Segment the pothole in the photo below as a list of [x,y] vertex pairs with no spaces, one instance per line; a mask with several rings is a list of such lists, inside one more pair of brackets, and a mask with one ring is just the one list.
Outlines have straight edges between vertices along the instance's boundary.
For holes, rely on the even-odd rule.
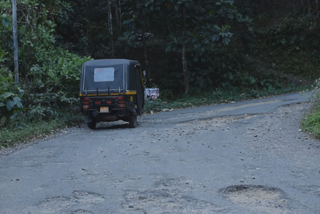
[[230,213],[229,208],[224,207],[216,203],[211,201],[207,201],[193,197],[192,193],[194,189],[198,189],[199,188],[198,184],[194,182],[189,180],[183,179],[165,178],[167,179],[161,179],[154,184],[154,188],[145,190],[126,190],[124,197],[126,202],[123,206],[124,208],[124,213],[130,213],[133,211],[140,213],[143,211],[142,213],[172,213],[187,214],[210,213]]
[[233,203],[241,205],[261,213],[289,213],[287,206],[287,198],[285,197],[285,193],[281,190],[277,188],[258,185],[236,185],[234,186],[230,186],[226,188],[220,190],[221,194]]
[[85,209],[92,207],[94,207],[101,203],[106,199],[102,196],[97,193],[90,192],[79,190],[73,192],[71,196],[61,196],[51,197],[44,200],[32,207],[29,207],[26,211],[26,213],[40,214],[49,213],[71,213],[70,210],[75,210],[71,212],[76,214],[83,213],[90,214],[91,212]]

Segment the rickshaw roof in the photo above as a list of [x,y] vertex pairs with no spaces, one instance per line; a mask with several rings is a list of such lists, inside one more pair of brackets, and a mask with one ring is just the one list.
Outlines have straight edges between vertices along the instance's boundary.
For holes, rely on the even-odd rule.
[[140,63],[138,61],[125,59],[99,59],[97,60],[91,60],[84,63],[83,66],[100,66],[117,65],[121,65],[125,64],[130,65],[134,64],[135,65],[140,65]]

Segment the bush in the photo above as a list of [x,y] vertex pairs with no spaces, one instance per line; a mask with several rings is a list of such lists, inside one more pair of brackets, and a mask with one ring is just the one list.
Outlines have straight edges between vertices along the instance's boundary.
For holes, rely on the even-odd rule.
[[55,31],[56,25],[49,16],[46,5],[40,4],[38,0],[33,1],[25,0],[18,1],[18,17],[22,14],[30,19],[25,22],[19,22],[18,34],[19,42],[19,71],[20,83],[19,87],[13,82],[12,69],[13,69],[12,62],[13,55],[12,46],[12,22],[11,5],[10,1],[1,1],[0,4],[0,65],[0,116],[1,126],[19,125],[19,123],[24,123],[54,119],[59,116],[61,111],[65,106],[74,104],[78,101],[79,83],[81,72],[81,66],[85,61],[90,60],[90,57],[81,57],[57,46],[55,40]]
[[[6,124],[8,124],[11,120],[17,113],[23,109],[22,101],[21,99],[23,95],[24,91],[18,87],[16,85],[13,81],[13,77],[11,73],[7,68],[0,64],[0,119],[0,127],[2,127]],[[2,63],[6,60],[5,56],[6,56],[5,52],[0,50],[0,63]]]

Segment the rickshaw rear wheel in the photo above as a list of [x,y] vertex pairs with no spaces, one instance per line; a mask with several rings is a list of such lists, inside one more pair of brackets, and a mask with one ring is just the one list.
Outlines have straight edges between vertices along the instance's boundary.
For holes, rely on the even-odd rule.
[[90,121],[92,122],[87,123],[87,124],[90,129],[95,129],[96,127],[96,121],[94,120]]
[[133,113],[132,113],[129,119],[129,127],[131,128],[135,128],[137,125],[137,113],[135,112]]

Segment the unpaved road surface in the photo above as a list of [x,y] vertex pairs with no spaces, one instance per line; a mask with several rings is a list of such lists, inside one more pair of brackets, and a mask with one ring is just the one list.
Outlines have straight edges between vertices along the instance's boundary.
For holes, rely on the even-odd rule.
[[320,213],[320,143],[301,131],[298,124],[309,107],[307,99],[298,94],[293,94],[269,98],[236,103],[181,110],[139,117],[139,127],[130,130],[126,123],[120,122],[100,124],[99,129],[92,131],[85,127],[68,129],[53,138],[12,149],[0,152],[0,214],[7,214],[83,213],[148,214],[193,214],[230,213],[315,214]]

